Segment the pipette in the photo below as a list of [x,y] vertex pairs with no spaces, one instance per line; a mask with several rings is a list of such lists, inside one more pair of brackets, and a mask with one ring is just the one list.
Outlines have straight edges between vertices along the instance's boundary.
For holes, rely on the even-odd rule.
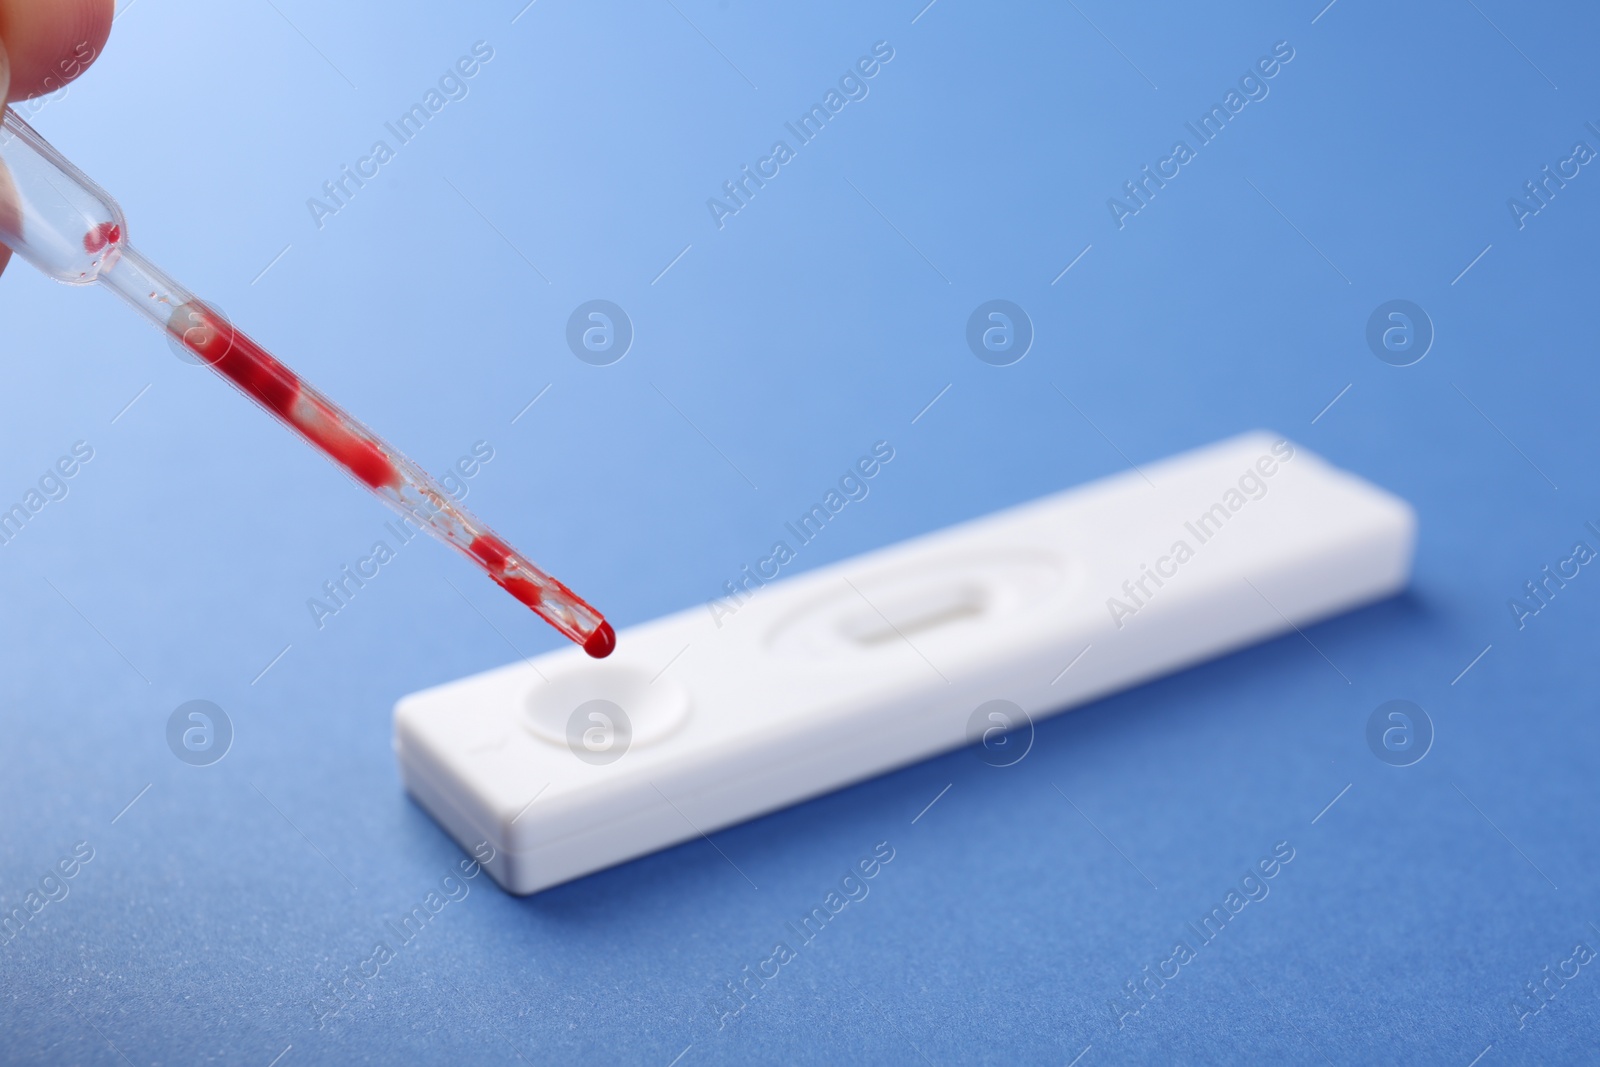
[[115,201],[8,108],[0,129],[0,242],[49,276],[71,285],[103,284],[402,515],[472,560],[495,582],[594,657],[606,657],[615,646],[615,632],[601,614],[500,539],[489,528],[458,505],[445,488],[233,326],[219,312],[178,285],[128,243],[125,217]]

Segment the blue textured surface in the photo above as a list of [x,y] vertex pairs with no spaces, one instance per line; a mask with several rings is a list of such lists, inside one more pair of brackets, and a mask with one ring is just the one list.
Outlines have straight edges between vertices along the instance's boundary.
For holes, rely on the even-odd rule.
[[[81,841],[94,855],[0,951],[0,1059],[17,1063],[1065,1062],[1538,1063],[1595,1058],[1600,976],[1585,966],[1537,1003],[1523,989],[1599,938],[1594,640],[1600,583],[1585,567],[1520,629],[1507,603],[1600,523],[1593,314],[1600,177],[1585,166],[1520,230],[1506,200],[1596,135],[1595,17],[1552,3],[1118,5],[838,4],[772,12],[725,0],[592,4],[244,3],[142,0],[123,13],[102,61],[34,124],[123,201],[140,247],[434,471],[487,440],[496,456],[470,483],[469,505],[624,625],[707,600],[875,439],[891,440],[898,458],[794,566],[806,569],[1258,426],[1271,427],[1414,502],[1422,520],[1415,583],[1408,595],[1042,723],[1028,758],[1001,770],[958,752],[535,897],[513,900],[479,877],[331,1020],[317,1006],[462,857],[397,784],[388,717],[398,695],[555,646],[559,639],[438,545],[408,547],[319,631],[305,603],[383,533],[381,507],[103,294],[57,287],[17,263],[0,283],[0,500],[9,507],[77,440],[95,456],[0,554],[0,907],[12,910]],[[895,53],[852,103],[719,230],[705,204],[880,40]],[[479,40],[494,58],[320,230],[306,205]],[[1282,40],[1295,57],[1120,230],[1106,203]],[[895,859],[735,1017],[710,1006],[880,841]],[[638,331],[628,357],[604,369],[578,361],[563,341],[567,315],[593,297],[620,303]],[[237,730],[227,758],[202,769],[175,760],[163,733],[173,708],[195,697],[218,702]],[[1022,305],[1038,334],[1025,360],[996,369],[966,349],[966,316],[996,296]],[[1367,316],[1392,297],[1417,301],[1438,329],[1426,359],[1398,369],[1367,349]],[[1368,751],[1367,716],[1390,698],[1426,708],[1438,735],[1426,759],[1397,769]],[[1295,856],[1209,945],[1187,929],[1283,841]],[[1118,999],[1183,938],[1196,956],[1146,1002]]]

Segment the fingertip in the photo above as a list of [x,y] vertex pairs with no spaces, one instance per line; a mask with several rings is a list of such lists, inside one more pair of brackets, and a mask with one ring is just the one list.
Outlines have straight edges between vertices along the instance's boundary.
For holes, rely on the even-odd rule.
[[10,59],[10,84],[4,99],[17,100],[58,90],[82,74],[105,47],[115,13],[114,0],[0,0],[0,38]]

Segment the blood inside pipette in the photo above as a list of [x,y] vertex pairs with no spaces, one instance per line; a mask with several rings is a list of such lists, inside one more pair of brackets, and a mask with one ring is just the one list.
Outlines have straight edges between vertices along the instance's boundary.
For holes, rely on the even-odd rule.
[[337,414],[313,397],[305,396],[299,377],[264,349],[204,306],[190,303],[173,314],[176,326],[187,324],[179,338],[192,351],[269,410],[291,423],[352,475],[374,489],[399,486],[401,478],[383,451],[373,442],[347,428]]
[[[529,607],[537,609],[543,598],[543,593],[537,585],[527,579],[505,573],[513,550],[493,534],[483,534],[474,538],[469,547],[471,554],[482,563],[492,579],[515,598]],[[602,620],[600,625],[583,643],[584,651],[594,658],[605,658],[614,650],[616,639],[614,630],[608,622]],[[571,593],[563,586],[559,586],[564,592]]]
[[537,609],[544,597],[538,586],[524,578],[506,574],[507,566],[513,551],[502,541],[489,533],[475,537],[469,546],[470,553],[482,563],[493,580],[526,606]]
[[[194,301],[175,310],[168,329],[190,350],[236,384],[243,391],[302,432],[336,462],[372,489],[398,489],[404,480],[387,454],[369,436],[356,432],[341,416],[305,389],[297,375],[259,345],[206,306]],[[537,584],[514,573],[516,566],[512,549],[493,534],[478,534],[467,547],[471,555],[482,565],[491,579],[528,607],[539,612],[547,594]],[[604,620],[583,640],[582,647],[593,658],[605,658],[615,649],[615,630]],[[85,249],[98,239],[102,248],[120,238],[115,225],[103,224],[85,236]],[[565,599],[580,604],[584,603],[564,586],[550,579]]]
[[115,244],[121,239],[120,228],[116,223],[107,221],[98,224],[86,233],[83,239],[84,250],[92,254],[98,253],[109,245]]

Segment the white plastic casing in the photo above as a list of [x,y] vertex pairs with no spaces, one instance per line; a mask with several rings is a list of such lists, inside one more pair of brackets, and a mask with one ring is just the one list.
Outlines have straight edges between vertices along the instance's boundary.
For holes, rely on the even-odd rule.
[[[1008,700],[1036,719],[1398,592],[1408,580],[1417,523],[1407,503],[1264,431],[1243,436],[791,578],[770,582],[739,603],[724,598],[717,613],[704,604],[621,632],[612,658],[595,662],[574,647],[410,695],[395,708],[395,745],[405,787],[466,848],[492,844],[491,875],[513,894],[534,892],[969,743],[973,711],[990,700]],[[579,705],[611,700],[632,727],[606,733]]]

